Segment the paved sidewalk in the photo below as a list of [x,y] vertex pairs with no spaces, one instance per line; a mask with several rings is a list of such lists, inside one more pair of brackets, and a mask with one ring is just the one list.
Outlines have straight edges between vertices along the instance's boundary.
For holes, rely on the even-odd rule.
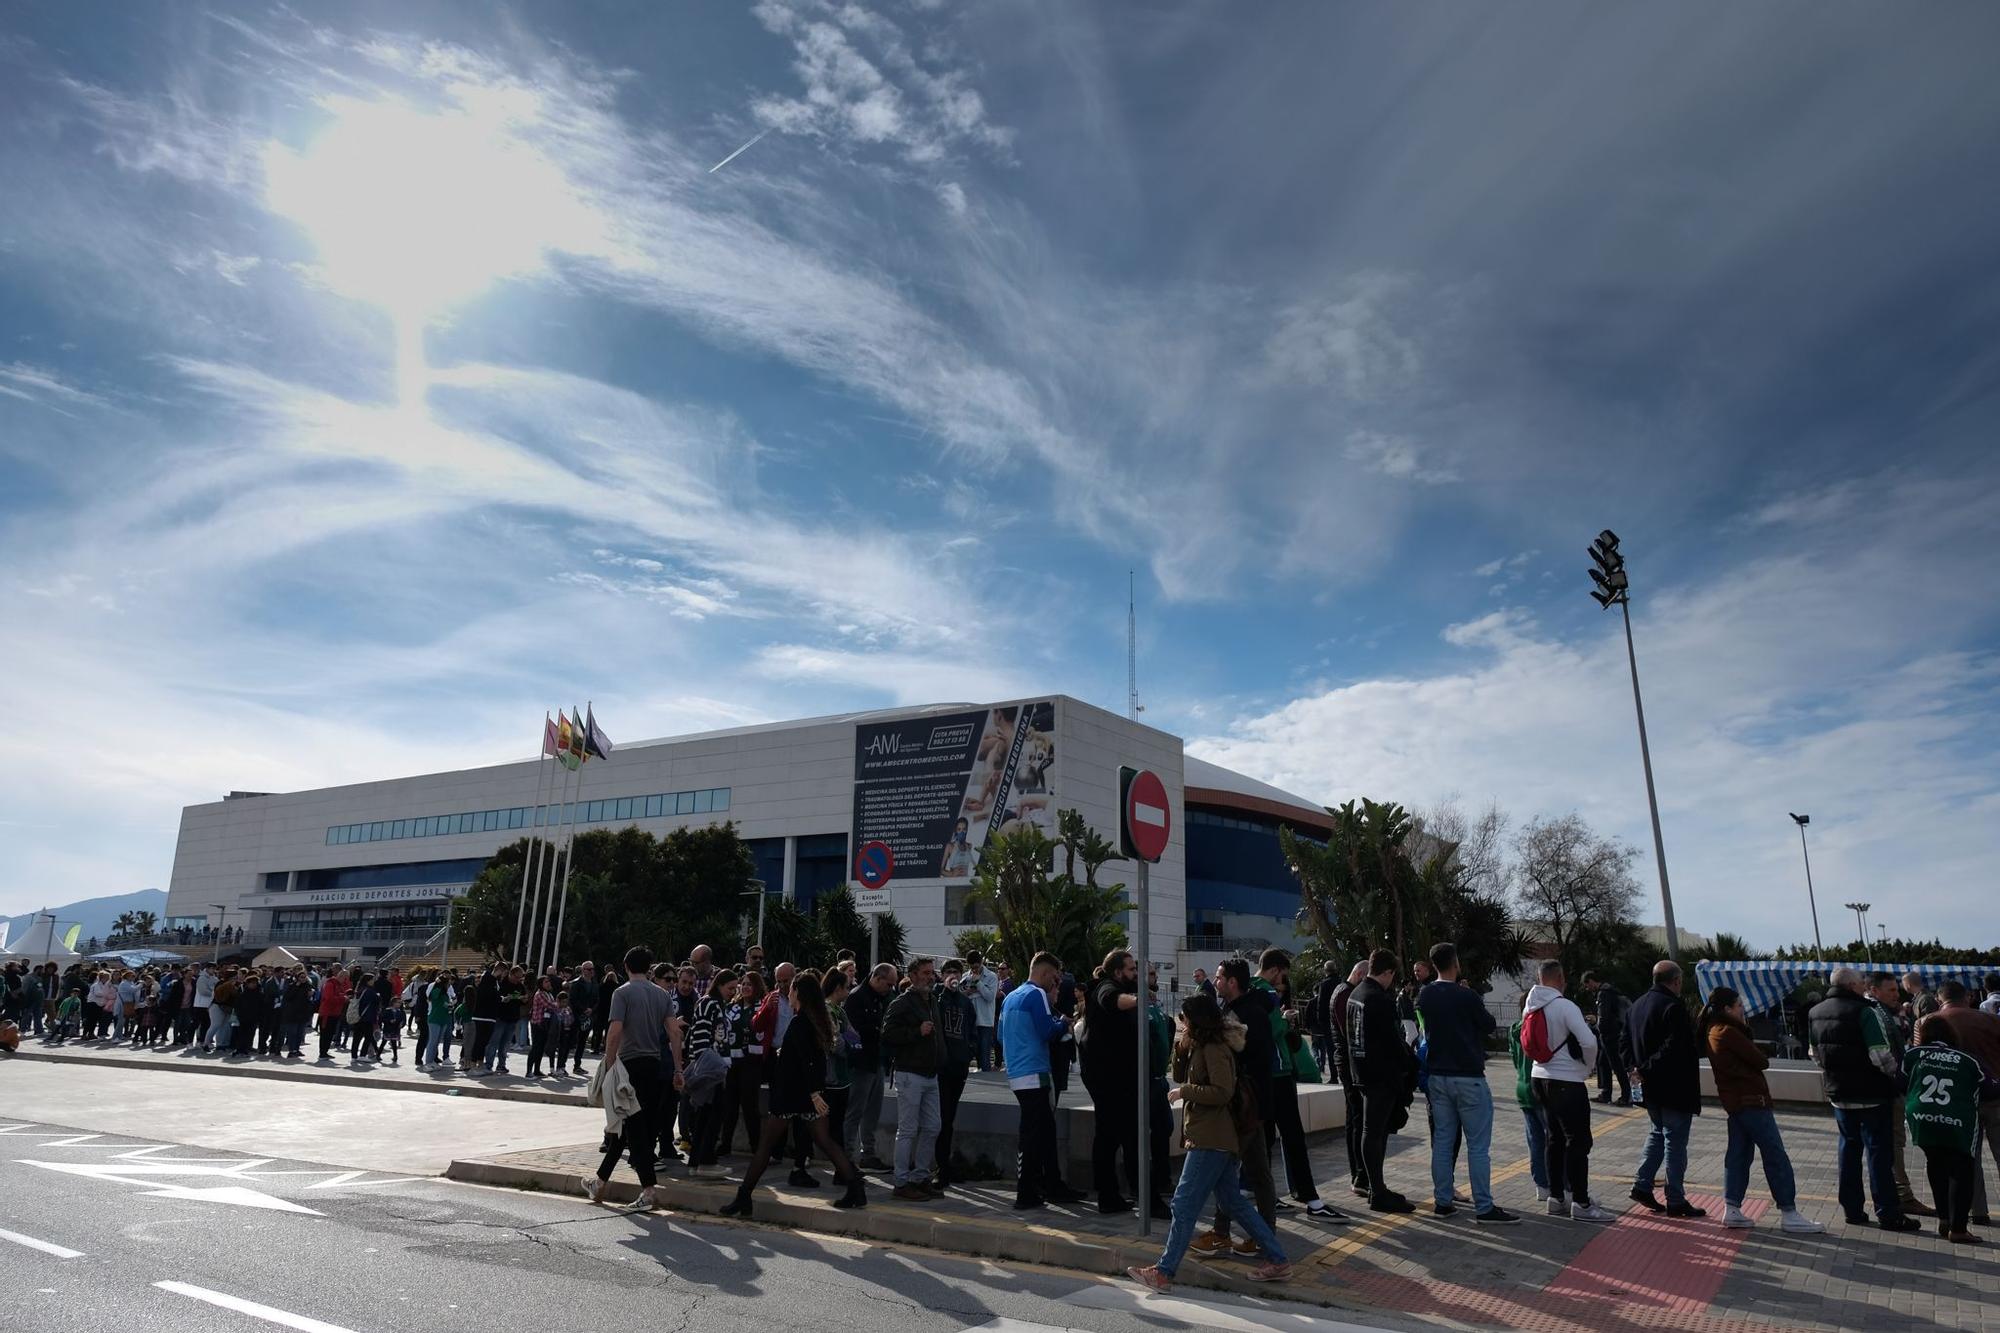
[[[1893,1236],[1845,1227],[1834,1199],[1836,1132],[1826,1112],[1781,1112],[1805,1210],[1830,1225],[1822,1237],[1780,1234],[1760,1173],[1753,1176],[1749,1208],[1760,1220],[1752,1232],[1720,1227],[1724,1118],[1713,1106],[1696,1122],[1687,1190],[1712,1215],[1685,1222],[1656,1218],[1625,1199],[1650,1124],[1642,1110],[1594,1106],[1593,1192],[1622,1218],[1608,1227],[1550,1218],[1536,1202],[1511,1082],[1496,1067],[1493,1181],[1497,1200],[1524,1219],[1518,1227],[1478,1227],[1464,1206],[1451,1218],[1431,1217],[1426,1120],[1421,1098],[1405,1133],[1391,1139],[1390,1181],[1420,1205],[1414,1216],[1375,1216],[1347,1192],[1344,1149],[1337,1137],[1313,1151],[1315,1176],[1328,1201],[1357,1218],[1345,1228],[1308,1223],[1302,1209],[1282,1214],[1279,1231],[1298,1268],[1288,1288],[1251,1287],[1244,1261],[1188,1259],[1178,1285],[1260,1293],[1362,1311],[1390,1310],[1455,1327],[1549,1330],[1668,1329],[1713,1333],[1782,1329],[2000,1329],[2000,1230],[1984,1248],[1947,1245],[1930,1232]],[[1108,1274],[1157,1258],[1166,1223],[1141,1243],[1132,1217],[1105,1218],[1089,1207],[1023,1215],[1011,1210],[1011,1185],[962,1187],[930,1206],[894,1201],[880,1177],[871,1182],[870,1207],[851,1213],[831,1209],[832,1187],[810,1192],[790,1188],[782,1164],[768,1173],[756,1196],[759,1223]],[[599,1160],[595,1143],[453,1162],[452,1178],[570,1193]],[[663,1182],[669,1208],[711,1214],[731,1196],[745,1159],[726,1159],[727,1179],[689,1180],[677,1173]],[[630,1200],[637,1183],[622,1164],[614,1178],[613,1198]]]
[[[295,1060],[261,1057],[234,1058],[189,1047],[132,1047],[124,1043],[72,1041],[56,1048],[34,1039],[21,1044],[16,1059],[321,1083],[337,1086],[441,1093],[466,1097],[581,1106],[587,1075],[529,1080],[519,1073],[526,1060],[525,1053],[509,1056],[515,1074],[475,1076],[455,1069],[419,1070],[413,1066],[414,1042],[405,1041],[399,1060],[354,1062],[347,1055],[336,1055],[327,1064],[316,1061],[316,1040],[309,1037],[306,1058]],[[595,1068],[594,1057],[585,1068]]]

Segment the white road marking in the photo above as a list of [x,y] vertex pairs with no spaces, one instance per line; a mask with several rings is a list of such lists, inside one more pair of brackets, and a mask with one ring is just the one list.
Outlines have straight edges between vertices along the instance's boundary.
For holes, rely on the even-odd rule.
[[353,1333],[343,1327],[237,1297],[176,1281],[161,1281],[153,1284],[156,1288],[185,1296],[269,1322],[279,1324],[308,1333]]
[[71,1259],[84,1256],[82,1252],[7,1230],[0,1230],[0,1239],[50,1254],[60,1259]]
[[1163,808],[1143,803],[1135,802],[1133,809],[1135,821],[1159,827],[1165,827],[1167,823],[1167,811]]
[[239,1180],[237,1170],[208,1165],[191,1165],[149,1161],[120,1165],[102,1165],[48,1162],[18,1158],[19,1163],[67,1174],[148,1186],[143,1192],[149,1196],[212,1202],[240,1206],[319,1215],[315,1210],[238,1184],[198,1187],[161,1182],[156,1178],[168,1176],[190,1176]]
[[1096,1283],[1061,1299],[1064,1305],[1122,1313],[1149,1321],[1163,1319],[1201,1329],[1213,1329],[1235,1333],[1378,1333],[1369,1326],[1334,1320],[1289,1303],[1261,1305],[1246,1298],[1227,1302],[1153,1293],[1132,1284]]

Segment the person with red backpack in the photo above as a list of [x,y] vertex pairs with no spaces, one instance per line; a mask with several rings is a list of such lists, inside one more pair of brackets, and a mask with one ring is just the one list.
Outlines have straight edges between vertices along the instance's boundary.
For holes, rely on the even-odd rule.
[[1585,1081],[1595,1062],[1598,1042],[1578,1006],[1564,995],[1565,970],[1559,959],[1549,959],[1540,964],[1540,983],[1530,990],[1520,1038],[1523,1050],[1530,1060],[1535,1098],[1545,1113],[1547,1137],[1548,1214],[1599,1223],[1614,1221],[1617,1216],[1590,1201],[1588,1180],[1591,1138],[1589,1100]]

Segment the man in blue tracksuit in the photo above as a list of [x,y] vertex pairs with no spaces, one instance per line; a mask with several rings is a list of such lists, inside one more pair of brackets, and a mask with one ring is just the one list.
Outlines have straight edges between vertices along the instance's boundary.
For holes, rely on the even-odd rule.
[[1049,1201],[1073,1202],[1084,1196],[1066,1185],[1058,1158],[1051,1084],[1049,1042],[1063,1031],[1068,1021],[1055,1016],[1048,1001],[1060,978],[1060,962],[1047,952],[1036,954],[1030,965],[1028,981],[1013,988],[1002,1005],[998,1024],[1008,1081],[1019,1106],[1019,1154],[1015,1208],[1025,1210],[1044,1207]]

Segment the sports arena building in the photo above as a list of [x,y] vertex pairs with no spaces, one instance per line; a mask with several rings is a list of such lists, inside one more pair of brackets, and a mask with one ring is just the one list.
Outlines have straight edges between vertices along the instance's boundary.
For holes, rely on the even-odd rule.
[[[876,879],[886,868],[889,903],[914,951],[949,952],[953,935],[979,919],[967,896],[979,849],[991,832],[1030,823],[1054,835],[1057,810],[1074,808],[1105,837],[1117,836],[1120,766],[1151,768],[1164,780],[1174,819],[1169,847],[1151,875],[1151,957],[1188,971],[1232,951],[1292,940],[1298,889],[1278,850],[1281,825],[1318,838],[1330,828],[1325,810],[1310,801],[1185,754],[1180,738],[1069,697],[1050,696],[985,705],[957,703],[830,716],[619,744],[608,759],[585,764],[567,805],[543,780],[562,771],[538,759],[286,794],[242,793],[184,809],[167,905],[168,925],[239,927],[249,945],[279,943],[315,955],[418,957],[436,951],[449,901],[466,890],[493,851],[574,810],[578,829],[636,826],[653,833],[732,820],[748,843],[767,891],[806,906],[830,887]],[[1113,863],[1107,873],[1130,882],[1129,868]]]

